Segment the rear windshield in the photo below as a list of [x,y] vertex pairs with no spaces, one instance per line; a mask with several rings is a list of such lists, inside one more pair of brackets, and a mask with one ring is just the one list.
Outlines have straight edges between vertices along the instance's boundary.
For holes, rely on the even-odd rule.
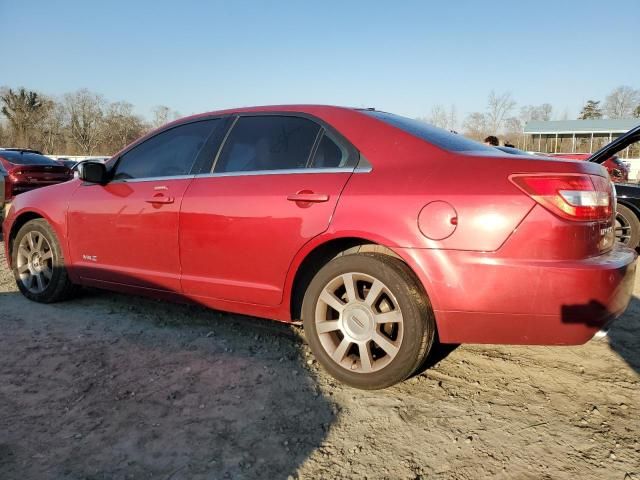
[[11,163],[19,165],[43,165],[60,166],[60,164],[52,159],[43,155],[17,151],[0,150],[0,156],[4,158]]
[[384,122],[405,132],[428,142],[436,146],[450,151],[459,152],[484,152],[490,154],[497,152],[494,148],[469,139],[461,135],[452,133],[446,130],[439,128],[418,120],[411,119],[397,115],[378,111],[363,110],[362,112],[368,115]]

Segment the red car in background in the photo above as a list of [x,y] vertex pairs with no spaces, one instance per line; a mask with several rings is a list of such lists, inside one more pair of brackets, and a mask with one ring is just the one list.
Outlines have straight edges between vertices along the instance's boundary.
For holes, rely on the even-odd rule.
[[614,242],[614,192],[605,169],[596,163],[514,156],[415,120],[375,110],[303,105],[247,108],[208,113],[178,120],[136,141],[105,164],[87,161],[78,166],[79,179],[16,196],[4,223],[6,256],[20,290],[30,300],[47,303],[64,300],[82,285],[196,303],[216,309],[292,322],[302,319],[306,337],[317,359],[335,378],[359,388],[383,388],[409,377],[422,365],[436,339],[444,343],[539,344],[582,344],[625,310],[631,297],[637,253]]
[[[625,183],[629,181],[629,166],[622,161],[615,155],[608,158],[601,163],[600,164],[606,168],[612,181],[616,183]],[[581,160],[586,161],[594,154],[586,153],[549,153],[544,155],[552,157],[556,157],[574,160]]]
[[21,149],[0,149],[0,168],[4,173],[4,199],[7,203],[16,195],[34,189],[67,181],[73,178],[73,171],[35,150]]

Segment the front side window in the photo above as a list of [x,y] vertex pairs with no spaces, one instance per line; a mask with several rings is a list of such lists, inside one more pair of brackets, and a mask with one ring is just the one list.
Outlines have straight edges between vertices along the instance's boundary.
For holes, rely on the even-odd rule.
[[229,135],[214,169],[215,173],[257,171],[306,168],[314,143],[321,127],[308,119],[292,116],[256,116],[254,117],[240,117],[237,121]]
[[178,126],[157,135],[130,150],[123,155],[118,162],[114,176],[114,180],[149,178],[186,175],[190,173],[198,154],[206,142],[211,133],[220,120],[214,119]]

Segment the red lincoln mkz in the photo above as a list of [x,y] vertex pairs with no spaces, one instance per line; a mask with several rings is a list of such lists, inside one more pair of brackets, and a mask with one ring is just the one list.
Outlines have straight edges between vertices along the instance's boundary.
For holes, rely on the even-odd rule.
[[615,198],[605,168],[594,163],[513,156],[417,121],[378,111],[322,106],[275,106],[213,112],[176,121],[144,137],[114,156],[106,165],[88,162],[79,167],[79,179],[16,196],[4,224],[6,253],[21,292],[33,301],[52,302],[67,298],[78,284],[196,302],[213,308],[289,322],[302,318],[310,347],[323,366],[339,380],[359,388],[383,388],[407,378],[421,365],[436,339],[445,343],[547,344],[582,344],[625,309],[631,297],[636,252],[615,244],[613,225]]

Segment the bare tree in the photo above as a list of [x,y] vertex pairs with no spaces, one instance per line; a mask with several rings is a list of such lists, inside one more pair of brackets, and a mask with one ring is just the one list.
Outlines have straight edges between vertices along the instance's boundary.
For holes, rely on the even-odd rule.
[[429,119],[429,123],[437,127],[442,128],[447,128],[448,124],[448,120],[447,113],[443,106],[439,104],[435,104],[437,105],[433,105]]
[[103,122],[103,126],[104,132],[102,136],[103,141],[104,152],[112,154],[118,151],[143,134],[149,128],[141,118],[133,113],[133,105],[127,102],[116,102],[110,104],[107,109]]
[[640,102],[640,90],[636,90],[629,86],[620,86],[616,88],[606,97],[604,105],[604,113],[610,118],[615,119],[632,118],[633,116],[634,109]]
[[523,124],[519,118],[515,117],[510,117],[505,120],[504,137],[505,143],[510,143],[518,145],[523,134]]
[[93,93],[85,89],[64,96],[64,104],[69,128],[69,132],[71,139],[82,153],[88,155],[92,154],[100,142],[103,131],[102,125],[104,114],[105,100],[101,95]]
[[550,104],[545,103],[538,106],[530,105],[525,106],[521,107],[520,112],[520,120],[525,124],[530,121],[547,121],[551,119],[553,108]]
[[55,153],[63,151],[62,149],[66,147],[66,141],[64,120],[65,114],[63,105],[52,99],[48,99],[46,103],[46,112],[39,125],[39,129],[38,142],[41,149],[46,153]]
[[153,118],[151,124],[153,128],[158,128],[167,123],[176,119],[180,117],[180,113],[167,107],[168,106],[160,105],[153,108]]
[[34,133],[35,126],[40,122],[45,111],[42,97],[36,92],[20,88],[16,91],[9,88],[3,90],[0,96],[2,103],[2,113],[8,119],[13,135],[13,144],[18,147],[30,147]]
[[449,109],[448,116],[448,124],[447,128],[453,131],[457,130],[457,124],[458,124],[456,107],[452,104]]
[[489,131],[488,126],[488,121],[486,115],[482,113],[478,112],[473,112],[467,116],[463,126],[465,130],[466,135],[473,139],[480,140],[484,139]]
[[449,130],[455,130],[457,125],[457,116],[455,106],[451,105],[448,111],[442,104],[436,104],[432,106],[430,117],[421,119],[437,127]]
[[488,105],[486,117],[490,131],[495,135],[500,132],[504,124],[504,122],[517,103],[512,98],[509,92],[498,95],[492,90],[488,99]]
[[7,131],[3,121],[0,120],[0,146],[2,146],[8,144],[9,140]]

